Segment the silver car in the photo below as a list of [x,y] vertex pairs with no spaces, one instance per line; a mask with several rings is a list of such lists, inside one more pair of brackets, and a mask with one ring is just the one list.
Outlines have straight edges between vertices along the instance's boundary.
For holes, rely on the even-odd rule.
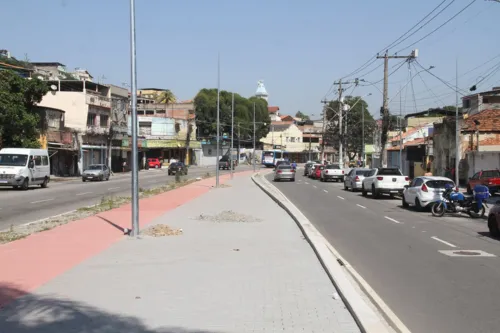
[[86,168],[82,174],[82,181],[84,182],[88,180],[97,180],[101,181],[105,180],[109,180],[110,176],[110,171],[108,167],[106,165],[102,164],[94,164],[96,165],[91,165]]
[[362,182],[365,177],[370,173],[371,169],[361,168],[354,168],[349,171],[349,172],[346,177],[345,175],[344,184],[344,189],[346,190],[351,189],[353,192],[358,190],[362,188]]
[[274,176],[274,181],[288,180],[295,181],[295,171],[292,167],[291,165],[282,165],[284,164],[277,166]]

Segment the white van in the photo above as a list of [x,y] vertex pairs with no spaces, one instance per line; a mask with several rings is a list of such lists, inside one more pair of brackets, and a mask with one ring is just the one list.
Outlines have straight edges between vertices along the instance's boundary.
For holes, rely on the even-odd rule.
[[15,188],[19,188],[26,190],[32,185],[39,185],[43,188],[47,187],[50,180],[50,163],[48,151],[43,149],[17,148],[5,148],[0,150],[0,186],[11,186]]

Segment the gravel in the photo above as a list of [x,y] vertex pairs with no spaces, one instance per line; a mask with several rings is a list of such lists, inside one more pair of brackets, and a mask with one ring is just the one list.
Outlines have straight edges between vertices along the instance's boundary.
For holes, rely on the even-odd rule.
[[248,215],[237,213],[231,210],[227,210],[219,213],[215,215],[200,214],[200,215],[194,218],[196,220],[214,222],[218,223],[225,222],[247,223],[256,222],[260,222],[263,220],[258,218]]

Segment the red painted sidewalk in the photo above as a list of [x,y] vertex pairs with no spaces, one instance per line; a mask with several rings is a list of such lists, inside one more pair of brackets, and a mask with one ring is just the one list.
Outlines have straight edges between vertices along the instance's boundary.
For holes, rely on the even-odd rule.
[[[125,228],[130,228],[131,214],[131,204],[80,220],[74,221],[51,230],[34,234],[20,240],[0,245],[0,285],[12,287],[27,293],[35,289],[90,257],[99,253],[114,243],[124,238],[123,233],[118,227]],[[215,178],[210,178],[149,198],[140,200],[139,213],[141,227],[148,225],[156,218],[175,208],[208,192],[215,184]],[[22,295],[0,295],[0,308],[13,300]],[[254,173],[251,171],[235,173],[235,176],[244,176]],[[220,182],[223,183],[230,179],[230,175],[225,175],[220,177]]]

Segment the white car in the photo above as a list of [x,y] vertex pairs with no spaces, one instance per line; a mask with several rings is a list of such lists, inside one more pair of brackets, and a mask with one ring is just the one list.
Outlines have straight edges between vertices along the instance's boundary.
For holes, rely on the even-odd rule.
[[344,179],[344,170],[342,170],[339,164],[329,164],[325,166],[325,167],[321,172],[320,181],[324,181],[333,180],[337,182],[339,181],[343,181]]
[[371,170],[371,171],[367,177],[366,175],[362,182],[362,195],[366,196],[369,191],[374,198],[378,198],[382,194],[388,194],[392,197],[397,194],[402,194],[406,185],[408,185],[409,177],[403,175],[401,171],[397,168],[376,168]]
[[406,208],[413,204],[417,210],[421,210],[425,207],[437,200],[441,199],[442,194],[445,190],[445,186],[449,184],[455,187],[454,182],[450,179],[445,177],[429,176],[424,176],[420,177],[416,177],[411,183],[411,184],[405,187],[402,198],[402,205]]

